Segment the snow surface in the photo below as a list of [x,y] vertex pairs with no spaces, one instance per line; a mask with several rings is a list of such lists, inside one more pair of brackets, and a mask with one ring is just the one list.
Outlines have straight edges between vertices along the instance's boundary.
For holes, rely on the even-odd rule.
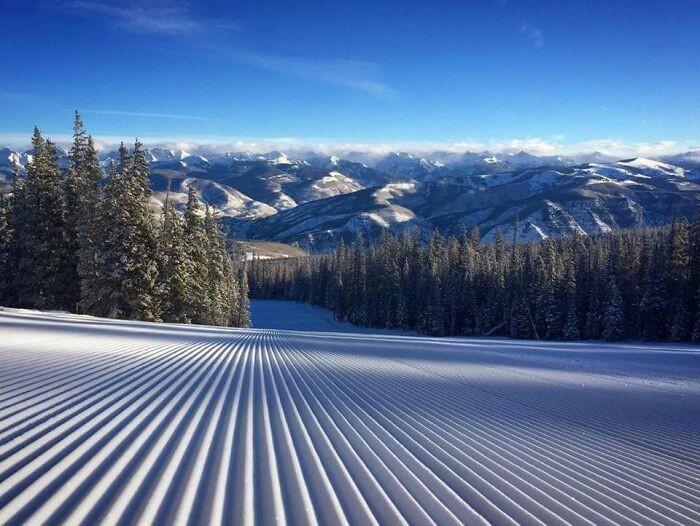
[[132,322],[14,310],[0,311],[0,524],[196,523],[447,524],[691,524],[700,522],[700,349],[692,346],[531,342],[483,338],[431,338],[374,332],[337,323],[328,312],[293,303],[253,302],[253,319],[258,329],[241,330]]

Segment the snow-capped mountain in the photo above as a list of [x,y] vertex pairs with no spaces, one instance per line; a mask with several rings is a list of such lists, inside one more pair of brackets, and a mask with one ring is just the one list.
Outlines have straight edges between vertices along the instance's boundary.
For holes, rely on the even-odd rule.
[[621,228],[668,223],[672,215],[692,217],[700,201],[700,173],[654,160],[637,158],[604,164],[595,163],[555,168],[549,166],[475,175],[466,172],[448,171],[441,176],[422,181],[394,183],[328,199],[308,203],[246,225],[242,231],[247,237],[295,243],[312,250],[330,247],[341,239],[350,240],[361,231],[366,238],[373,238],[386,229],[397,231],[413,226],[427,233],[436,227],[445,234],[457,234],[463,229],[478,226],[485,240],[490,242],[500,233],[510,240],[517,222],[519,240],[527,241],[576,233],[594,234]]
[[16,164],[19,166],[27,163],[26,155],[24,160],[23,158],[23,154],[13,151],[8,148],[2,148],[0,151],[0,167],[7,168],[7,167],[12,168]]
[[[421,156],[406,152],[383,154],[352,152],[346,155],[322,155],[312,152],[209,152],[162,148],[147,149],[154,190],[153,207],[161,207],[170,183],[171,198],[182,207],[189,186],[195,186],[207,203],[217,210],[237,236],[294,243],[311,250],[331,249],[341,238],[350,241],[361,231],[370,240],[387,229],[395,231],[415,227],[427,233],[436,228],[447,234],[478,225],[485,240],[492,240],[499,232],[510,238],[517,221],[519,238],[525,240],[564,235],[575,232],[596,233],[624,227],[661,224],[671,220],[671,215],[693,217],[700,198],[700,151],[694,151],[658,159],[639,158],[616,160],[597,151],[572,159],[560,156],[537,156],[524,152],[511,153],[439,152]],[[24,167],[31,158],[31,151],[19,152],[0,148],[0,189],[8,190],[13,161]],[[108,151],[99,156],[104,166],[118,159],[118,151]],[[66,151],[60,150],[62,166],[67,166]]]
[[522,168],[545,166],[558,167],[573,166],[578,164],[575,160],[560,156],[537,156],[522,151],[515,153],[494,153],[486,151],[478,153],[472,152],[457,153],[449,152],[434,152],[426,156],[420,156],[405,152],[392,152],[381,157],[368,160],[369,165],[385,172],[394,173],[418,180],[438,177],[446,173],[458,171],[463,174],[494,173],[507,171]]
[[409,178],[422,179],[444,166],[440,163],[436,162],[405,152],[394,152],[385,156],[375,163],[374,167],[382,171],[390,173],[397,173]]

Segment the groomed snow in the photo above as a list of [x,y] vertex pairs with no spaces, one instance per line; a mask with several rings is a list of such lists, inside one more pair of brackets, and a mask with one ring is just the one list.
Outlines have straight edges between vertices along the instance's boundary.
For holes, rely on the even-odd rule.
[[694,346],[526,342],[484,338],[429,338],[352,328],[333,320],[329,313],[294,303],[253,302],[253,319],[258,329],[240,330],[127,322],[27,311],[0,311],[0,524],[169,524],[174,523],[295,524],[691,524],[700,522],[700,349]]

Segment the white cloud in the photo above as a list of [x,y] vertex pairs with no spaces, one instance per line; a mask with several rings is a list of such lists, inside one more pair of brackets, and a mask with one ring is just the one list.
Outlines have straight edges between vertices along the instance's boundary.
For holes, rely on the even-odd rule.
[[[192,153],[214,153],[245,151],[260,153],[276,150],[292,153],[296,151],[314,151],[320,154],[343,154],[353,151],[360,151],[379,154],[395,151],[404,151],[420,154],[425,154],[437,151],[460,153],[468,151],[476,152],[515,153],[522,150],[535,155],[565,155],[570,156],[597,151],[620,158],[637,157],[657,157],[700,148],[700,141],[676,141],[666,140],[654,142],[627,142],[617,139],[603,139],[566,143],[538,138],[481,141],[475,140],[453,141],[399,141],[371,142],[285,137],[271,138],[199,137],[175,136],[138,136],[146,146],[162,146],[183,149]],[[0,145],[20,149],[28,147],[29,135],[17,133],[0,133]],[[112,149],[128,136],[96,135],[95,139],[99,149]],[[70,135],[45,133],[61,146],[68,146],[72,139]]]

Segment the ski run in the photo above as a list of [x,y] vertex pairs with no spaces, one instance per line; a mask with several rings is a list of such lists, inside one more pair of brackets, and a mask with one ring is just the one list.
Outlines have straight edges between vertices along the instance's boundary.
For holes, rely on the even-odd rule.
[[[254,330],[130,322],[19,310],[0,311],[0,524],[487,524],[691,524],[700,522],[700,348],[691,346],[537,342],[482,338],[431,338],[364,331],[314,332],[273,328],[276,321],[316,316],[317,309],[292,303],[260,302],[253,307]],[[335,327],[326,317],[318,327]]]

